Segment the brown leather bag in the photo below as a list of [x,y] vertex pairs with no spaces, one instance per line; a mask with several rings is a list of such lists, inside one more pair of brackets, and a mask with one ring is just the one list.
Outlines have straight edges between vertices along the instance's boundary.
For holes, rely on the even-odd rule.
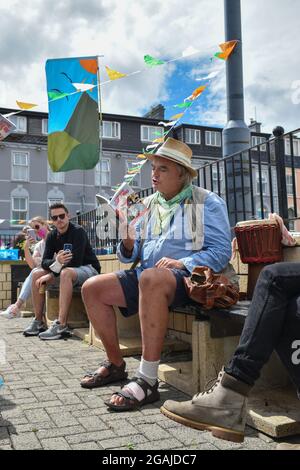
[[188,295],[191,299],[200,304],[204,309],[208,310],[214,308],[227,308],[237,303],[239,299],[239,288],[237,282],[232,282],[222,272],[217,274],[215,273],[209,268],[205,266],[198,266],[193,269],[191,276],[184,278],[185,286]]

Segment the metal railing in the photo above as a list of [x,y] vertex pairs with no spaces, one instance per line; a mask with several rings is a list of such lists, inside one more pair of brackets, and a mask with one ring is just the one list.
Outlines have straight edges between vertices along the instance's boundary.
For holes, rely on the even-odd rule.
[[[297,195],[297,168],[299,168],[299,185],[300,183],[300,128],[285,134],[282,128],[275,128],[273,137],[267,141],[225,158],[211,162],[198,169],[198,176],[194,181],[197,185],[216,193],[226,201],[231,227],[235,226],[237,222],[243,220],[268,218],[269,214],[275,212],[282,217],[286,226],[290,229],[300,231],[300,199]],[[115,253],[118,240],[118,226],[111,222],[101,205],[95,209],[71,219],[84,227],[87,232],[92,246],[97,254],[104,254]],[[142,198],[154,193],[152,188],[147,188],[137,194]]]

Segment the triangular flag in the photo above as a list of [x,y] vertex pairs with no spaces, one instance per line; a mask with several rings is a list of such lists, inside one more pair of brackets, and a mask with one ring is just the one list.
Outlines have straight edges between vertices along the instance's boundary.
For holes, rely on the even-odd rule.
[[136,157],[140,159],[145,159],[146,158],[144,154],[138,154]]
[[155,139],[154,138],[153,143],[160,143],[164,142],[164,137],[160,137]]
[[191,106],[192,104],[192,102],[185,102],[183,103],[182,103],[174,105],[174,107],[183,108],[187,108]]
[[36,104],[28,103],[17,101],[16,102],[20,109],[28,110],[31,109],[39,105]]
[[171,117],[170,119],[174,122],[179,119],[185,114],[183,113],[179,113],[177,114],[176,114],[172,116]]
[[221,53],[219,52],[215,54],[215,57],[220,58],[218,59],[226,60],[228,59],[235,48],[238,42],[237,40],[231,40],[233,41],[228,41],[219,45],[222,51]]
[[144,58],[144,62],[145,60],[146,65],[151,66],[161,65],[165,63],[164,61],[157,59],[149,55],[145,55]]
[[52,101],[64,98],[64,97],[68,97],[70,94],[71,93],[66,93],[58,91],[48,91],[48,96],[50,101]]
[[[162,121],[157,124],[162,125],[165,127],[173,126],[176,122],[175,119],[174,121],[166,122],[165,122]],[[183,115],[183,113],[180,114]],[[164,134],[165,136],[165,133]]]
[[213,78],[217,76],[220,72],[220,70],[218,71],[214,71],[212,72],[208,75],[204,77],[197,78],[194,80],[199,81],[208,80]]
[[195,99],[205,90],[206,86],[206,85],[202,86],[201,86],[197,88],[193,91],[192,95],[188,96],[190,97],[185,98],[185,100],[183,101],[189,100],[193,100]]
[[110,68],[107,66],[105,66],[107,74],[108,74],[110,80],[116,80],[127,76],[128,75],[114,70]]

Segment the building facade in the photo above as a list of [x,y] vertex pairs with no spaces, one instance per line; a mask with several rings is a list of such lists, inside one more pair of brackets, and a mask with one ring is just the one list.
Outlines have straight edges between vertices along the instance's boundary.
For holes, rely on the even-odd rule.
[[[63,201],[69,209],[71,216],[93,209],[97,204],[95,196],[98,192],[109,198],[113,193],[111,188],[121,183],[127,171],[136,161],[136,156],[140,153],[156,138],[163,134],[165,128],[158,123],[164,118],[164,108],[160,105],[143,117],[108,114],[103,114],[102,131],[102,158],[94,169],[83,171],[79,170],[53,173],[48,165],[47,152],[47,131],[48,117],[47,113],[28,111],[24,111],[9,118],[16,123],[17,129],[0,143],[1,172],[0,177],[0,220],[4,220],[0,225],[0,235],[12,235],[18,232],[22,226],[18,221],[26,221],[37,215],[47,218],[49,204],[58,201]],[[209,162],[222,158],[222,128],[182,124],[173,129],[172,136],[188,144],[193,150],[193,166],[198,168]],[[140,174],[136,176],[133,185],[137,191],[151,186],[151,165],[148,161]],[[261,133],[259,123],[250,123],[252,145],[258,145],[270,138],[269,134]],[[0,108],[0,113],[7,114],[14,110],[4,108]],[[263,185],[263,191],[268,191],[267,178]],[[296,185],[300,184],[300,177],[297,169]],[[300,156],[300,146],[294,154]],[[222,182],[222,174],[216,175],[212,178],[220,177]]]

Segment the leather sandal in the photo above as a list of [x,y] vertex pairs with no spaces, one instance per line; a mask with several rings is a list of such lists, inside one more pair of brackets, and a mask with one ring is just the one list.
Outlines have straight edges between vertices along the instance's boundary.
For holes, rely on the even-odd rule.
[[108,384],[116,382],[127,379],[128,375],[125,371],[126,365],[125,360],[119,367],[107,360],[102,361],[98,367],[105,367],[109,372],[108,376],[103,376],[97,371],[88,373],[82,378],[84,379],[88,377],[91,379],[89,381],[82,380],[80,383],[81,387],[90,389],[104,386]]
[[[135,382],[141,387],[145,394],[145,398],[140,401],[134,397],[127,391],[122,391],[126,386],[122,387],[121,391],[113,393],[113,395],[122,397],[125,399],[122,405],[118,405],[107,401],[103,402],[111,409],[118,412],[125,411],[135,410],[143,406],[154,402],[160,400],[160,394],[158,391],[158,380],[152,387],[150,384],[140,377],[133,377],[129,382]],[[148,391],[150,392],[148,395]]]

